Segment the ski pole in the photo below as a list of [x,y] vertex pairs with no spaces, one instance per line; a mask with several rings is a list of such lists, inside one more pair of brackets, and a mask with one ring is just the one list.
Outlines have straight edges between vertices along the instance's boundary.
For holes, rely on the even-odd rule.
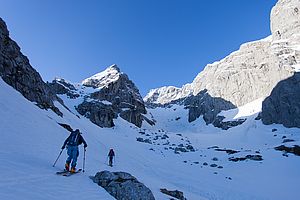
[[85,162],[86,152],[86,148],[84,148],[84,152],[83,165],[83,172],[85,172]]
[[56,164],[63,151],[63,149],[62,149],[59,154],[53,165],[54,168]]

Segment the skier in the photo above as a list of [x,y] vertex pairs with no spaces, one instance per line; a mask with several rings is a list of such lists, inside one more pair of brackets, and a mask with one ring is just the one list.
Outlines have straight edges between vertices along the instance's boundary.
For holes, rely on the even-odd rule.
[[115,155],[114,150],[111,148],[108,155],[109,159],[109,166],[113,167],[112,166],[113,162],[113,159]]
[[[79,155],[78,145],[84,144],[84,151],[87,146],[87,144],[86,142],[81,135],[79,129],[74,130],[76,131],[72,131],[68,138],[65,141],[62,147],[63,150],[66,146],[67,144],[67,151],[68,157],[66,161],[65,168],[66,171],[69,171],[70,163],[71,163],[71,173],[75,173],[76,172],[76,168],[77,158]],[[70,162],[72,161],[72,163]]]

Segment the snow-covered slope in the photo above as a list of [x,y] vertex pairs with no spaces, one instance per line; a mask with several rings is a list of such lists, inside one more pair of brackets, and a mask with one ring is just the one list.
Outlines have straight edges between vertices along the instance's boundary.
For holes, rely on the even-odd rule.
[[[153,117],[157,119],[157,125],[153,127],[145,124],[141,129],[133,127],[127,122],[118,117],[116,127],[109,129],[102,129],[95,125],[85,118],[79,118],[65,109],[59,103],[55,103],[64,114],[63,119],[51,111],[41,110],[32,103],[28,101],[19,93],[7,85],[0,78],[0,116],[1,124],[0,157],[1,161],[0,170],[0,199],[103,199],[113,199],[106,191],[92,182],[88,177],[100,170],[126,171],[132,174],[152,190],[156,198],[160,200],[169,198],[159,192],[159,188],[177,189],[184,192],[185,197],[190,200],[213,199],[239,200],[244,199],[296,199],[300,194],[298,188],[300,177],[298,170],[300,162],[299,157],[291,154],[286,157],[272,148],[281,144],[283,136],[296,140],[288,145],[299,144],[298,129],[287,129],[280,126],[263,126],[260,121],[249,120],[239,128],[234,128],[226,132],[210,126],[203,126],[204,122],[199,119],[193,123],[187,123],[187,111],[179,106],[149,110],[149,118]],[[68,136],[68,132],[57,124],[57,122],[69,124],[74,128],[79,128],[89,145],[87,149],[86,172],[66,178],[55,175],[55,172],[63,168],[66,152],[65,151],[54,169],[52,165],[58,154],[64,139]],[[110,147],[116,150],[116,164],[112,169],[106,165],[106,156]],[[260,154],[264,160],[260,161],[249,160],[237,162],[229,161],[228,158]],[[236,154],[228,155],[224,152],[215,150],[213,146],[240,151]],[[78,167],[82,167],[82,149],[80,149]],[[137,138],[149,139],[150,143],[137,142]],[[274,128],[279,129],[274,133],[270,131]],[[181,152],[182,148],[186,148],[188,152]],[[188,145],[192,145],[192,149]]]
[[[298,128],[286,128],[280,125],[263,125],[261,121],[255,119],[261,110],[263,98],[245,97],[247,104],[219,113],[223,117],[225,122],[238,119],[247,119],[243,124],[225,131],[206,124],[204,120],[199,118],[189,124],[188,120],[190,112],[181,105],[172,105],[145,110],[137,88],[116,66],[111,66],[105,71],[85,80],[82,84],[71,84],[61,79],[51,86],[64,101],[66,107],[57,101],[52,104],[62,112],[61,117],[52,110],[42,110],[0,79],[0,131],[1,135],[0,146],[0,199],[36,199],[49,200],[72,199],[106,200],[113,199],[104,189],[93,183],[89,176],[103,170],[122,171],[130,173],[152,190],[156,200],[171,199],[160,192],[161,188],[182,191],[188,200],[268,200],[297,199],[300,195],[298,187],[300,180],[299,166],[300,162],[300,137]],[[295,70],[298,62],[298,45],[285,40],[284,35],[290,36],[290,30],[283,29],[276,39],[269,38],[242,46],[240,52],[235,52],[223,60],[206,67],[207,71],[198,77],[198,81],[225,72],[225,77],[241,75],[246,76],[248,68],[241,64],[235,69],[242,74],[235,74],[231,65],[238,63],[246,57],[253,68],[259,62],[256,75],[260,75],[261,70],[268,74],[268,66],[260,61],[267,59],[272,61],[273,57],[265,57],[264,47],[270,48],[281,61],[279,67]],[[85,172],[68,177],[58,176],[54,172],[63,169],[66,156],[65,150],[56,166],[52,166],[65,139],[70,133],[58,123],[70,125],[73,129],[79,128],[88,144]],[[87,110],[86,115],[81,115],[76,107],[84,103],[91,103],[89,109],[99,105],[100,109],[95,111],[95,116],[103,116],[112,105],[123,105],[117,108],[117,115],[123,112],[128,116],[109,119],[116,125],[112,128],[100,128],[88,119],[92,110]],[[155,101],[175,100],[191,94],[191,85],[187,84],[183,89],[170,87],[157,91],[153,91]],[[274,15],[279,20],[272,27],[282,29],[279,23],[285,18],[295,17],[288,12],[293,4],[298,6],[299,0],[280,0],[278,5],[282,5],[287,11],[283,17],[274,9]],[[144,122],[139,129],[131,123],[139,115],[156,122],[154,127]],[[114,148],[116,156],[114,168],[107,166],[107,155],[110,148]],[[83,166],[82,147],[80,147],[80,154],[77,167]],[[288,27],[295,27],[298,31],[297,21],[291,19]],[[205,97],[214,104],[214,98],[207,98],[206,92],[198,98]],[[276,151],[277,146],[293,153]],[[159,100],[160,94],[165,95]],[[173,95],[173,90],[179,94]],[[223,80],[221,75],[217,77]]]

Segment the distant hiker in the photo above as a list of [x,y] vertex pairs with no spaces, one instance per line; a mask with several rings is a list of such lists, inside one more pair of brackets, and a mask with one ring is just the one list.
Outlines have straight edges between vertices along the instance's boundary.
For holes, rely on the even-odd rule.
[[113,159],[115,155],[114,150],[111,148],[108,155],[109,159],[109,166],[111,166],[112,168],[113,163]]
[[[62,147],[63,150],[66,146],[67,144],[67,151],[68,157],[66,161],[65,168],[68,172],[69,170],[70,164],[71,163],[71,170],[70,172],[74,173],[77,170],[75,169],[77,162],[77,158],[79,155],[79,153],[78,146],[82,144],[83,142],[85,148],[87,147],[87,143],[86,142],[81,135],[79,129],[74,130],[76,131],[72,131],[68,138],[65,141]],[[72,164],[71,162],[72,161]]]

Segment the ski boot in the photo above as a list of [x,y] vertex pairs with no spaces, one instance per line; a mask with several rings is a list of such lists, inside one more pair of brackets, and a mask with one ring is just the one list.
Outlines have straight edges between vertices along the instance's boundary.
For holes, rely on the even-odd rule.
[[66,163],[65,166],[65,170],[68,171],[69,171],[69,163]]
[[72,167],[70,171],[71,173],[75,173],[76,172],[76,168],[74,167]]

